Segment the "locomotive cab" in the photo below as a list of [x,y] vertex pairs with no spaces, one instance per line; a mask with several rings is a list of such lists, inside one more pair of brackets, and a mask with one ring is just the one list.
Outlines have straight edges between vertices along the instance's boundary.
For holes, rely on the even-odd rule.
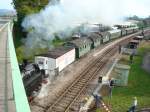
[[35,63],[38,65],[40,70],[42,70],[42,73],[45,75],[49,74],[48,73],[48,68],[49,70],[48,65],[48,58],[44,57],[36,57],[35,59]]

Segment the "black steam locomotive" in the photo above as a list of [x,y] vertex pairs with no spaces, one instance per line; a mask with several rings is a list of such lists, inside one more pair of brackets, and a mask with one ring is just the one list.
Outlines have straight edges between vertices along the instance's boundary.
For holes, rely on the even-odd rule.
[[36,64],[27,62],[27,60],[25,60],[22,62],[24,63],[19,65],[22,76],[23,83],[25,88],[26,94],[28,97],[34,96],[33,95],[34,92],[38,92],[41,88],[42,84],[41,84],[44,77],[44,75],[42,71],[40,70],[38,65]]

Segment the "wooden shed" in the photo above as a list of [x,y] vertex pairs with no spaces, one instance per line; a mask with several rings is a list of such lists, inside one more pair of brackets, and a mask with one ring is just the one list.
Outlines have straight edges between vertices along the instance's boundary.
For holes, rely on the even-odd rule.
[[92,42],[89,38],[85,37],[81,37],[81,38],[70,41],[65,43],[64,46],[70,46],[75,47],[76,54],[76,58],[79,58],[87,53],[91,50]]

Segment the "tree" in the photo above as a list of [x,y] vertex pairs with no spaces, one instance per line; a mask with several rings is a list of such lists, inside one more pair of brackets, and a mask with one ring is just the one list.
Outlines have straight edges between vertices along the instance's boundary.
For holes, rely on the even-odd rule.
[[18,22],[21,23],[24,17],[30,14],[37,13],[38,12],[48,4],[49,0],[13,0],[14,8],[16,9],[18,18]]
[[17,22],[14,23],[14,36],[15,38],[19,38],[26,37],[26,32],[23,32],[23,28],[22,28],[21,24],[24,18],[28,15],[35,13],[37,13],[42,9],[48,4],[49,0],[13,0],[13,1],[12,5],[13,4],[15,9],[17,13]]

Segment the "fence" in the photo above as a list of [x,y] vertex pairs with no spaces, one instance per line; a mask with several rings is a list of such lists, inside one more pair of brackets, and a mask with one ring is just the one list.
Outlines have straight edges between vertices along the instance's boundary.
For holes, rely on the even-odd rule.
[[12,28],[13,24],[10,22],[8,25],[8,46],[10,54],[10,59],[12,72],[13,88],[14,92],[14,96],[16,108],[16,112],[31,112],[30,109],[26,95],[22,80],[21,74],[19,69],[18,62],[17,60],[14,46],[12,32]]

